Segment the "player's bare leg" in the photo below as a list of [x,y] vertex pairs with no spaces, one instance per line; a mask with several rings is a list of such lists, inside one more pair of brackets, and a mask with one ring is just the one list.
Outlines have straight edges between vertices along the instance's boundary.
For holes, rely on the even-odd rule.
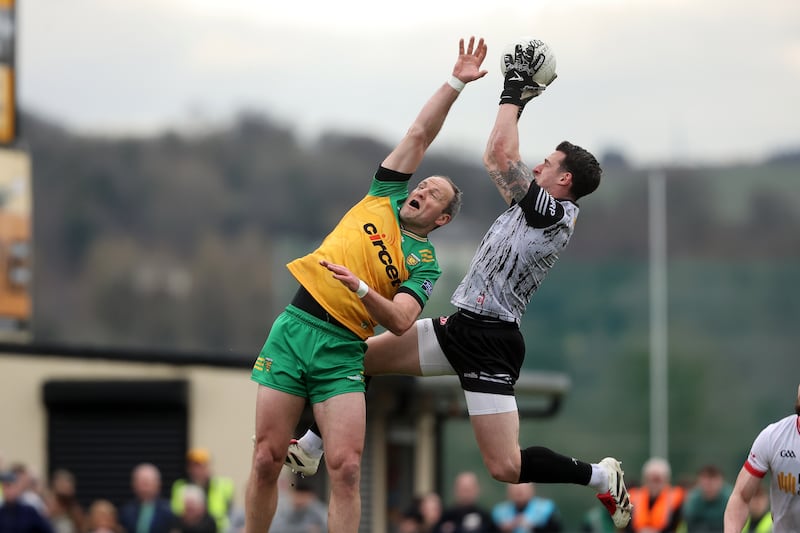
[[517,411],[495,414],[471,415],[470,420],[485,466],[493,478],[502,482],[515,483],[519,481],[521,464],[519,440],[519,416]]
[[[360,468],[365,438],[366,416],[365,397],[363,393],[345,393],[313,405],[314,417],[318,422],[325,444],[326,463],[331,485],[331,493],[328,509],[328,532],[333,533],[357,533],[359,526],[361,513],[360,486]],[[282,452],[285,456],[287,436]]]
[[298,422],[305,404],[305,398],[292,395],[259,385],[256,404],[256,431],[251,472],[248,481],[246,493],[246,506],[245,529],[246,533],[263,533],[268,531],[275,513],[278,497],[278,480],[283,464],[286,452],[286,445]]
[[[416,323],[402,335],[397,336],[388,332],[367,339],[368,348],[365,357],[365,374],[369,376],[387,374],[421,375]],[[293,471],[305,475],[314,475],[317,471],[323,452],[320,436],[321,431],[316,423],[297,441],[291,440],[285,462]]]
[[391,374],[418,376],[422,375],[420,368],[418,343],[417,322],[405,332],[399,336],[386,332],[370,338],[367,341],[368,348],[365,357],[365,374],[371,376]]
[[[523,481],[532,481],[550,483],[567,483],[587,485],[598,491],[598,497],[608,510],[617,527],[625,527],[630,520],[632,507],[623,479],[624,474],[617,459],[606,457],[597,464],[586,463],[542,447],[530,447],[522,451],[519,445],[519,418],[517,410],[503,413],[480,415],[471,415],[470,419],[484,463],[493,478],[503,482],[516,483]],[[527,458],[527,466],[523,466],[523,453]]]

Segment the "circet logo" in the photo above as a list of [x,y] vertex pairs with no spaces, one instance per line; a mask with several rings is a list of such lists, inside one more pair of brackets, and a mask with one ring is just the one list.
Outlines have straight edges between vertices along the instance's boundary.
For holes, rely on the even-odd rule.
[[400,272],[394,263],[393,259],[384,242],[385,234],[381,234],[376,226],[372,223],[367,223],[362,226],[371,243],[377,250],[377,258],[385,267],[385,272],[392,286],[400,286],[399,276]]

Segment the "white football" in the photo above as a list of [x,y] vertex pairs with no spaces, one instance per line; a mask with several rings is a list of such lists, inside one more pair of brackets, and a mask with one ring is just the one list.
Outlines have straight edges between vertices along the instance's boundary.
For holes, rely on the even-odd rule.
[[[515,51],[517,45],[522,45],[524,50],[532,50],[532,55],[527,55],[524,60],[523,69],[533,73],[533,80],[542,85],[548,85],[556,78],[556,57],[551,47],[545,42],[539,39],[528,37],[524,37],[505,46],[501,58],[501,71],[504,76],[508,65],[515,62]],[[532,45],[531,49],[528,48]]]

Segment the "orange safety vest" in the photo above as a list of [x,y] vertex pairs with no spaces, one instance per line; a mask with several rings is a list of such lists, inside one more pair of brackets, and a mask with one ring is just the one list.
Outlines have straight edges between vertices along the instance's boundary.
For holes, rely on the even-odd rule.
[[632,520],[632,527],[634,531],[639,531],[645,528],[650,528],[661,531],[669,524],[672,516],[682,504],[685,496],[685,490],[681,487],[666,487],[659,493],[651,508],[649,491],[643,487],[629,488],[630,501],[633,505]]

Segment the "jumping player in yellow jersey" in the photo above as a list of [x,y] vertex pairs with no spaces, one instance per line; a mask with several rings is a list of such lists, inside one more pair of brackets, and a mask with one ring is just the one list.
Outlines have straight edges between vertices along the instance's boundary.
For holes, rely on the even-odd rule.
[[434,248],[427,237],[431,231],[449,222],[460,208],[461,192],[446,176],[429,176],[409,193],[408,181],[441,128],[450,109],[465,84],[483,77],[488,72],[480,69],[487,52],[483,39],[471,38],[466,46],[462,38],[452,75],[426,103],[403,139],[378,168],[366,197],[349,210],[316,251],[287,264],[300,286],[293,301],[275,321],[252,371],[252,379],[258,383],[255,446],[246,497],[246,532],[261,533],[268,531],[277,505],[277,480],[285,459],[286,446],[308,399],[326,444],[326,461],[331,487],[328,527],[331,533],[358,531],[360,519],[360,465],[365,433],[364,362],[365,340],[372,335],[377,324],[400,336],[415,324],[440,274]]

